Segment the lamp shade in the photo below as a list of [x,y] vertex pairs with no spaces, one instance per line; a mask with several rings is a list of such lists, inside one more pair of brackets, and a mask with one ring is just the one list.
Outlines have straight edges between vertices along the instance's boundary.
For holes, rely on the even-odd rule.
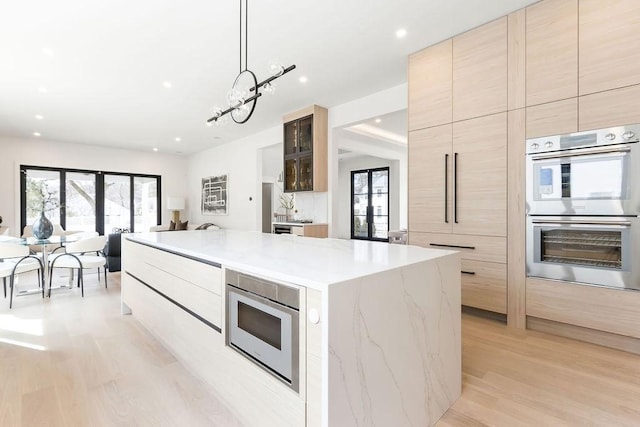
[[170,210],[184,210],[185,208],[185,199],[180,197],[168,197],[167,200],[167,209]]

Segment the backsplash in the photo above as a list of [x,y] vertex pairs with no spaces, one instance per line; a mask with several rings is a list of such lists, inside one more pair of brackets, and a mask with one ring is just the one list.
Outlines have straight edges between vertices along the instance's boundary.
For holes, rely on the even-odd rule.
[[297,214],[299,219],[310,219],[315,223],[328,223],[328,217],[327,213],[328,209],[328,193],[324,192],[298,192],[295,196],[295,208],[298,212]]

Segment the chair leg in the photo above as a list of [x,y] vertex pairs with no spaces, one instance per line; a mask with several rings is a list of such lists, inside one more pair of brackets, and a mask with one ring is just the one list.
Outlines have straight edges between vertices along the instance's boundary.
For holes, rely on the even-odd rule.
[[105,266],[104,268],[105,288],[109,287],[107,285],[107,267]]
[[81,290],[81,294],[83,298],[84,296],[83,277],[83,271],[80,267],[78,274],[79,275],[79,279]]
[[3,277],[3,281],[4,295],[5,300],[7,295],[6,280],[7,278],[5,277]]
[[14,275],[12,275],[10,279],[10,310],[12,307],[13,292],[14,284]]
[[42,291],[42,295],[43,299],[45,296],[45,279],[44,268],[38,270],[39,272],[39,282],[41,285]]

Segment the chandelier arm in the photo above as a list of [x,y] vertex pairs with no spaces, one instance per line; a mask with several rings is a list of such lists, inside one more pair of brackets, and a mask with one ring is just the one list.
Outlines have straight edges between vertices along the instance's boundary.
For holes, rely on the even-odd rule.
[[[214,116],[208,119],[206,123],[210,123],[233,111],[236,107],[232,106],[221,112],[219,116]],[[256,93],[256,94],[250,97],[245,100],[245,104],[253,101],[262,96],[262,93]]]
[[[284,71],[279,75],[275,75],[268,78],[261,82],[257,85],[258,89],[262,88],[265,85],[280,77],[296,68],[295,64],[292,65],[284,69]],[[255,86],[250,89],[251,92],[255,91]]]

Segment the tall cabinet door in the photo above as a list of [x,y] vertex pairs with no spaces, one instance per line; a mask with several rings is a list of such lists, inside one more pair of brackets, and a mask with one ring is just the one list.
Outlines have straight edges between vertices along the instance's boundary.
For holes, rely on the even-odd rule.
[[507,204],[507,112],[460,122],[453,123],[453,180],[454,184],[453,233],[492,236],[506,236]]
[[445,125],[409,132],[409,154],[408,171],[409,179],[408,188],[410,196],[408,218],[410,231],[451,233],[453,220],[451,213],[451,177],[452,155],[451,151],[452,135],[452,124]]
[[409,110],[408,119],[410,131],[434,126],[452,122],[452,40],[450,39],[413,54],[409,57],[408,76],[409,92],[408,96]]

